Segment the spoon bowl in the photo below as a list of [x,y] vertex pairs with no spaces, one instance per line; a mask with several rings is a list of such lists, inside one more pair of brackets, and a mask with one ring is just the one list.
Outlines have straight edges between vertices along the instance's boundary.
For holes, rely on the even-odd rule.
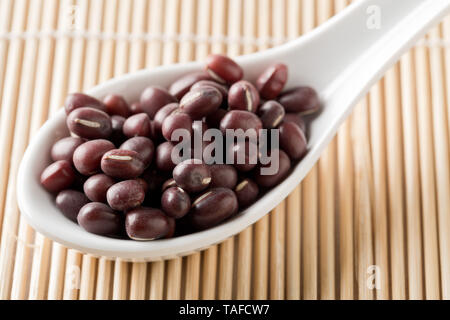
[[[367,92],[372,84],[432,25],[449,11],[450,0],[414,0],[402,1],[380,0],[361,0],[351,5],[340,14],[305,36],[281,46],[251,55],[239,57],[235,59],[244,69],[244,78],[253,82],[264,68],[275,62],[284,62],[290,71],[286,89],[301,85],[312,86],[318,91],[324,108],[311,124],[309,130],[308,153],[292,170],[290,175],[277,186],[269,191],[255,203],[232,218],[211,229],[175,238],[144,242],[109,238],[89,233],[73,222],[63,216],[55,204],[54,197],[42,188],[39,181],[40,174],[50,162],[50,148],[57,140],[69,135],[65,120],[65,111],[61,110],[45,123],[31,142],[24,155],[18,175],[17,194],[20,209],[29,224],[39,232],[64,245],[92,255],[136,261],[148,261],[173,258],[196,252],[218,243],[236,234],[257,221],[284,199],[301,181],[312,167],[343,121],[348,116],[357,100]],[[186,64],[166,66],[125,75],[108,81],[88,91],[88,94],[100,99],[110,93],[123,95],[127,102],[137,101],[142,91],[149,85],[167,86],[177,78],[187,73],[201,69],[204,64],[196,62]],[[378,9],[381,13],[381,26],[373,30],[367,21]]]

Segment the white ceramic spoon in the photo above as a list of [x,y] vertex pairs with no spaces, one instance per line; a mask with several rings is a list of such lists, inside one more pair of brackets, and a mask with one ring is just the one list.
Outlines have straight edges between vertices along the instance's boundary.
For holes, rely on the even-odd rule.
[[[318,159],[322,151],[334,136],[339,126],[350,113],[353,106],[400,56],[405,51],[434,24],[438,22],[450,9],[450,0],[361,0],[354,3],[341,13],[310,33],[296,40],[270,50],[237,58],[245,73],[245,78],[253,81],[264,68],[274,62],[283,62],[289,66],[289,80],[287,86],[310,85],[319,92],[323,103],[323,110],[310,126],[309,149],[308,153],[287,178],[253,205],[233,218],[212,229],[173,239],[143,242],[113,239],[90,234],[63,216],[55,206],[53,197],[40,186],[39,177],[44,168],[50,163],[49,155],[52,144],[60,138],[68,135],[65,120],[65,114],[62,110],[44,124],[29,146],[22,161],[19,173],[17,195],[21,211],[30,225],[46,236],[69,247],[91,254],[134,260],[153,260],[171,258],[188,254],[208,247],[238,233],[264,216],[286,197],[300,182]],[[150,70],[144,70],[113,79],[90,90],[88,93],[100,99],[108,93],[122,94],[129,102],[136,101],[143,89],[149,85],[167,86],[179,76],[203,67],[201,62],[160,67]]]

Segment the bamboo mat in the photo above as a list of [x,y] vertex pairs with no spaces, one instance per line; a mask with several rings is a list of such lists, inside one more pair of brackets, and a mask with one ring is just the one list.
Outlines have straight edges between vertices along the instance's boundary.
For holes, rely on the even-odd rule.
[[36,0],[0,0],[0,234],[0,299],[350,299],[450,299],[450,163],[449,159],[450,97],[450,16],[433,30],[374,86],[366,97],[360,102],[312,171],[287,199],[265,218],[233,238],[199,253],[183,258],[151,263],[134,263],[93,258],[55,243],[35,232],[21,218],[16,201],[16,176],[19,164],[28,142],[45,120],[59,108],[68,92],[82,91],[110,78],[128,72],[159,65],[203,59],[211,52],[225,53],[233,56],[265,49],[297,37],[325,21],[348,4],[346,0]]

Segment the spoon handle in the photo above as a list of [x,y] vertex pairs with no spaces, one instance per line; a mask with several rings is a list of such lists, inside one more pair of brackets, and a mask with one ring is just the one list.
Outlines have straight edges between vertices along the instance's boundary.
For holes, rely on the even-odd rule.
[[448,12],[450,7],[450,0],[359,0],[354,2],[345,10],[314,30],[299,38],[281,46],[255,54],[241,57],[238,61],[244,65],[246,77],[252,80],[258,76],[258,70],[274,61],[281,61],[288,65],[290,73],[287,88],[301,84],[308,84],[315,88],[325,100],[330,95],[335,93],[342,85],[350,87],[347,81],[352,80],[359,90],[352,88],[353,92],[362,93],[376,80],[431,26]]
[[[300,164],[300,178],[305,175],[318,159],[321,153],[334,136],[342,122],[348,117],[357,101],[367,93],[372,85],[381,78],[386,71],[431,27],[450,11],[450,0],[360,0],[352,5],[344,12],[331,19],[304,39],[300,38],[282,49],[291,71],[290,75],[298,83],[311,84],[319,91],[324,107],[322,112],[310,125],[309,152]],[[307,79],[308,74],[318,75]]]
[[[351,19],[342,19],[339,28],[331,28],[326,37],[334,44],[329,50],[333,50],[336,55],[336,63],[335,72],[330,75],[323,94],[324,100],[333,99],[346,99],[344,105],[352,105],[369,90],[373,83],[380,79],[387,69],[395,63],[405,51],[409,49],[426,31],[450,11],[450,0],[411,0],[403,1],[381,0],[362,0],[350,15]],[[353,19],[366,24],[365,28],[355,27]],[[340,41],[333,41],[334,36],[337,31],[342,32]]]

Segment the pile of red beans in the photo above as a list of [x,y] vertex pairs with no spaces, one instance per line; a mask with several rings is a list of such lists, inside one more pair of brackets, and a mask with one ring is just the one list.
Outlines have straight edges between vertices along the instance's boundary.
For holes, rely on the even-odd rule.
[[[279,183],[288,175],[292,162],[300,160],[307,151],[303,116],[318,111],[321,105],[315,91],[308,87],[298,87],[282,93],[288,77],[287,67],[280,63],[272,65],[262,72],[255,85],[243,79],[243,69],[228,57],[214,54],[207,58],[205,70],[188,74],[175,81],[168,90],[157,86],[147,87],[142,93],[139,101],[130,105],[119,95],[110,94],[101,101],[81,93],[75,93],[68,96],[65,102],[67,122],[71,135],[56,142],[51,149],[52,163],[41,174],[41,183],[44,188],[56,196],[56,204],[63,214],[89,232],[111,237],[139,240],[151,240],[182,235],[213,227],[254,203],[263,192]],[[209,164],[197,159],[187,159],[178,164],[173,162],[171,154],[176,142],[172,140],[172,133],[180,127],[189,131],[217,128],[223,133],[228,129],[279,129],[278,171],[271,175],[262,175],[260,169],[268,165],[249,161],[238,164]],[[247,150],[248,142],[241,142],[224,151],[230,153]]]

